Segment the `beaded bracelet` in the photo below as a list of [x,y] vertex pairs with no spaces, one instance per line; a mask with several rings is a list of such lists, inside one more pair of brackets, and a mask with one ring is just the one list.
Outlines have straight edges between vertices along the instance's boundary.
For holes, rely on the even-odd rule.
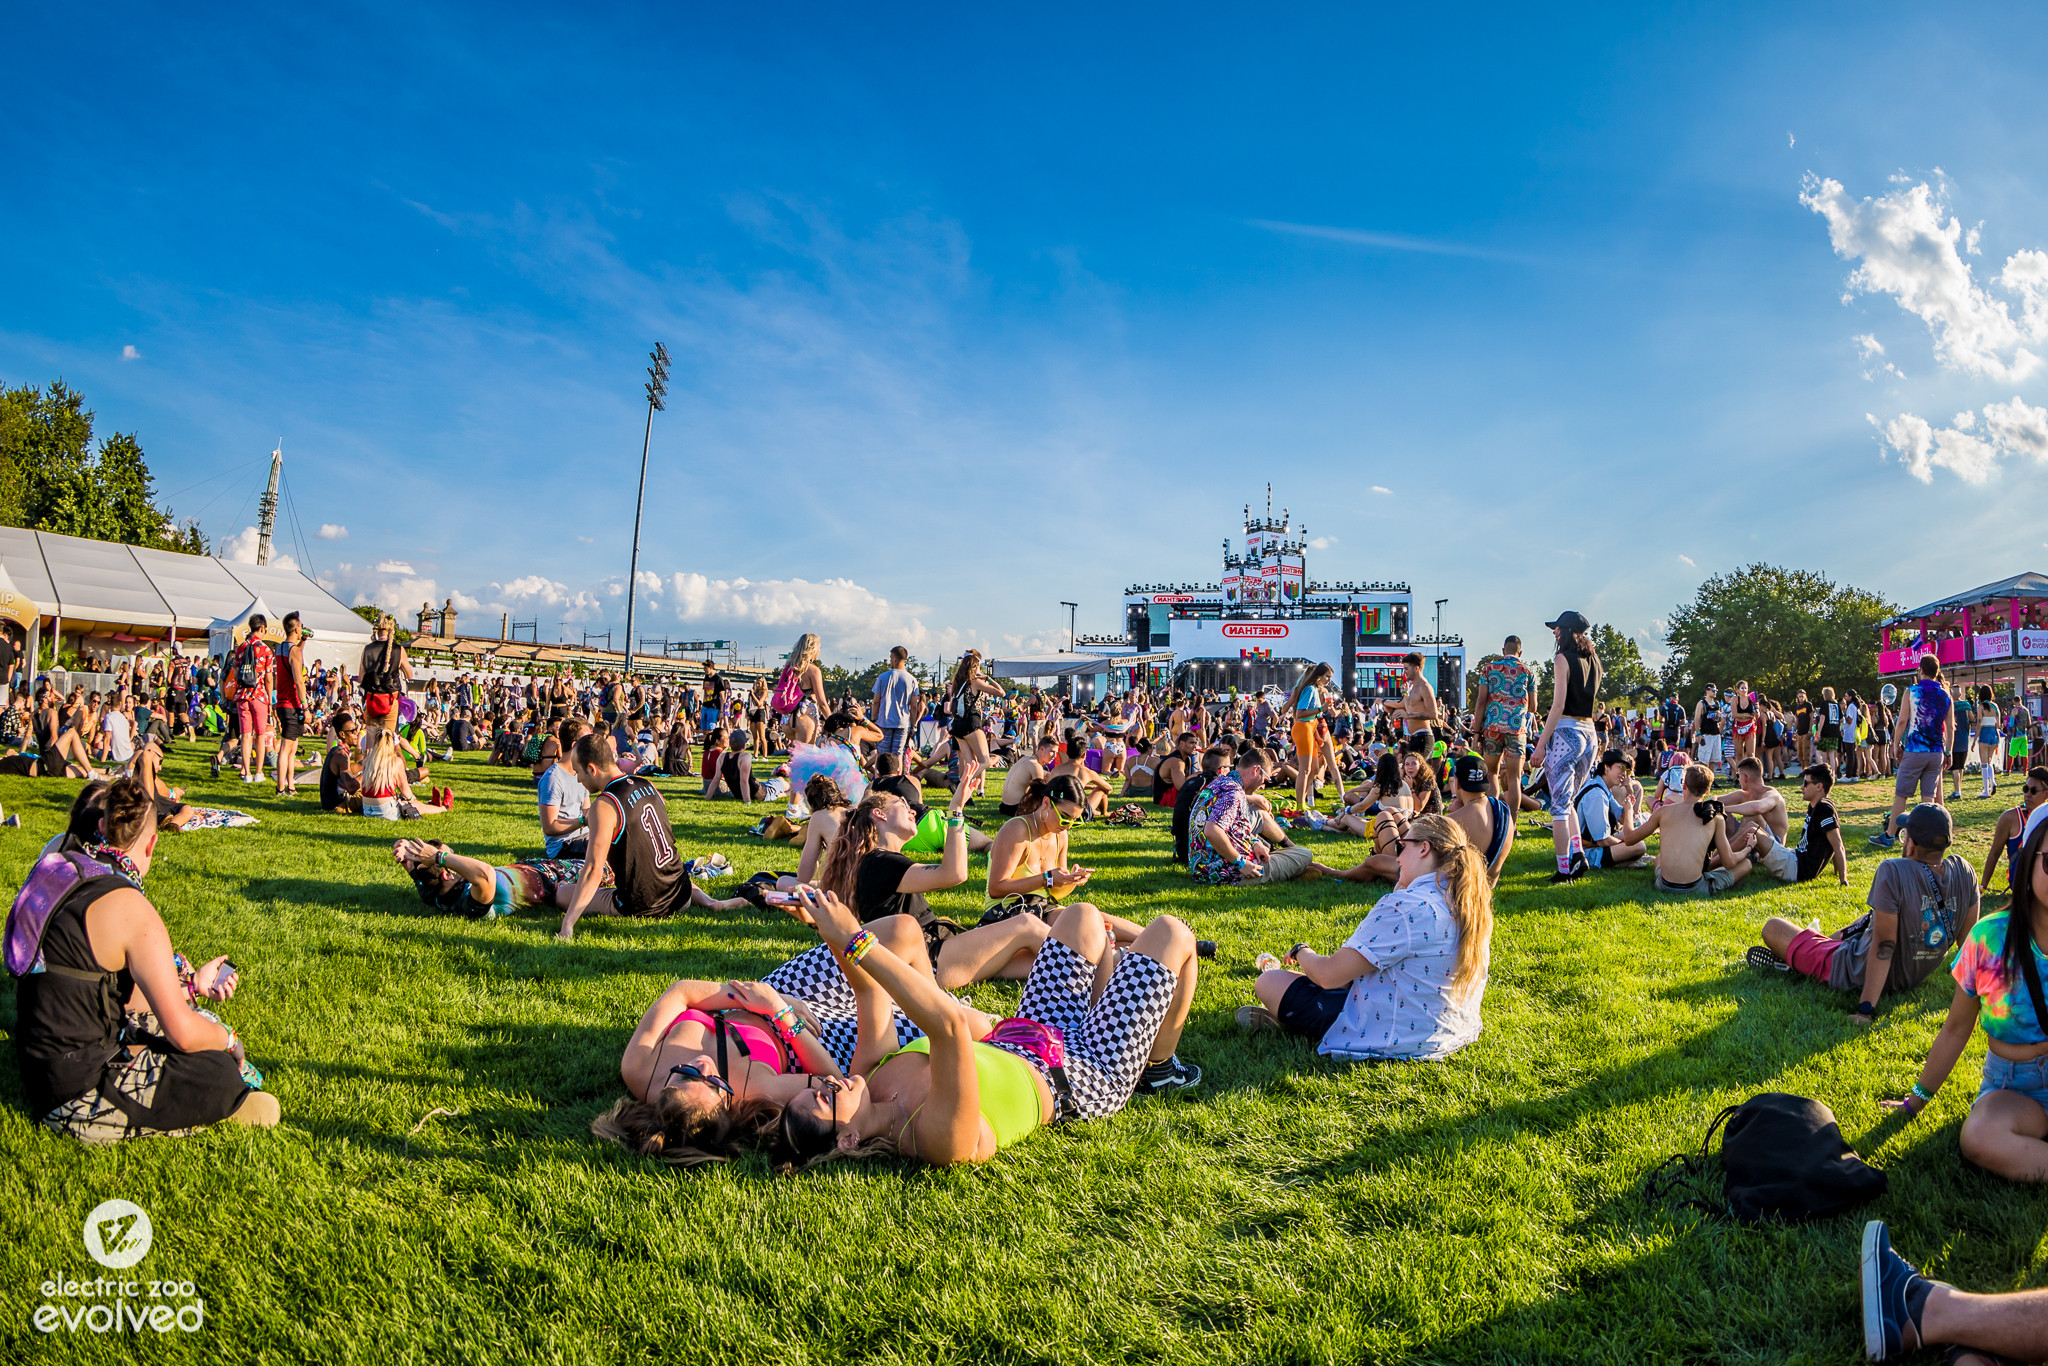
[[795,1011],[793,1007],[785,1005],[771,1016],[771,1022],[784,1041],[792,1044],[805,1031],[806,1023]]
[[846,960],[851,963],[857,963],[877,946],[878,941],[870,931],[862,929],[849,940],[845,952]]

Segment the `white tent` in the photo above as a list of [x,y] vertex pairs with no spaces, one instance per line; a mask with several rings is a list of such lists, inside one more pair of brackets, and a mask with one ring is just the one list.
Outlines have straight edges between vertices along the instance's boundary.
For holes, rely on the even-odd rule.
[[248,626],[252,617],[258,614],[262,615],[266,624],[262,634],[265,640],[282,643],[284,634],[278,618],[259,595],[250,599],[242,610],[226,615],[211,622],[208,629],[209,644],[208,653],[215,656],[228,655],[248,634]]
[[215,623],[240,610],[244,624],[254,601],[272,602],[280,612],[297,611],[314,638],[308,656],[358,669],[363,648],[371,639],[370,624],[304,573],[274,565],[260,566],[10,527],[0,527],[0,571],[31,612],[30,648],[35,651],[44,632],[65,636],[113,638],[138,643],[187,641],[211,633]]

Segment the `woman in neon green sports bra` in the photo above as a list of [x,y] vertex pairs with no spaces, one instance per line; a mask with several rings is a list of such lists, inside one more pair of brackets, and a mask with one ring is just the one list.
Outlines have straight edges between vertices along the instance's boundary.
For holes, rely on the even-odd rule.
[[[837,956],[856,997],[860,1031],[849,1078],[820,1076],[783,1108],[776,1157],[784,1170],[803,1170],[823,1162],[896,1153],[937,1165],[985,1160],[1056,1118],[1095,1118],[1119,1112],[1135,1092],[1158,1094],[1197,1086],[1201,1073],[1173,1055],[1196,984],[1195,940],[1184,922],[1166,915],[1151,922],[1128,949],[1118,954],[1100,912],[1084,904],[1061,910],[1026,982],[1017,1016],[992,1024],[939,988],[927,964],[906,960],[862,926],[857,915],[833,894],[806,885],[797,889],[799,918],[807,919]],[[899,1007],[926,1037],[898,1049],[892,1009]],[[1115,964],[1099,987],[1100,965]],[[913,959],[921,945],[907,944]]]

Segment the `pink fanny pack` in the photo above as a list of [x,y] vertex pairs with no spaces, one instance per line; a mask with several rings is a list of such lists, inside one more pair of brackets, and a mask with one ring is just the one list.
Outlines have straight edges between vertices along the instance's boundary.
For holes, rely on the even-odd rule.
[[1063,1069],[1065,1057],[1063,1035],[1057,1028],[1024,1017],[1010,1017],[999,1021],[982,1041],[986,1043],[1005,1045],[1009,1049],[1026,1055],[1050,1076],[1057,1069]]

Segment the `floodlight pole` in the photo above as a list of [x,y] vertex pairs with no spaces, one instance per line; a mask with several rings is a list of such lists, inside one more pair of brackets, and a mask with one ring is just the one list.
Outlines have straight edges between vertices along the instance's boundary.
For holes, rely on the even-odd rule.
[[648,411],[644,436],[629,575],[628,611],[622,682],[631,675],[634,646],[637,569],[646,474],[651,440],[651,426],[654,413],[665,409],[666,382],[669,372],[669,358],[664,345],[658,341],[650,355],[646,388]]
[[1075,613],[1077,609],[1077,603],[1063,601],[1059,604],[1070,608],[1070,640],[1069,653],[1075,652],[1076,643],[1075,630]]
[[1439,599],[1434,601],[1435,609],[1435,627],[1434,634],[1441,642],[1441,628],[1442,608],[1450,599]]

